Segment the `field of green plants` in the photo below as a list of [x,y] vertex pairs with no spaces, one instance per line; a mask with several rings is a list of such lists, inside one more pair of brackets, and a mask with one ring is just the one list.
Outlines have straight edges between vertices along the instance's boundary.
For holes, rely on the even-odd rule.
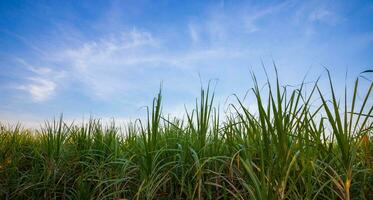
[[[260,85],[252,73],[253,86],[248,95],[256,99],[256,111],[249,110],[244,100],[234,95],[234,101],[223,115],[214,105],[214,91],[208,88],[202,90],[193,110],[186,110],[184,119],[172,118],[162,114],[162,96],[160,91],[148,110],[148,119],[135,121],[121,128],[113,123],[108,125],[94,119],[82,124],[73,124],[64,122],[63,118],[47,123],[37,130],[22,128],[18,125],[2,125],[0,133],[0,199],[259,199],[373,199],[373,111],[371,94],[373,83],[361,76],[371,74],[372,70],[367,70],[358,77],[353,85],[345,90],[343,84],[333,85],[328,71],[329,88],[321,88],[316,80],[311,84],[303,83],[295,87],[285,87],[276,79]],[[336,88],[345,92],[341,95],[336,95]],[[368,87],[360,87],[362,82],[368,83]]]

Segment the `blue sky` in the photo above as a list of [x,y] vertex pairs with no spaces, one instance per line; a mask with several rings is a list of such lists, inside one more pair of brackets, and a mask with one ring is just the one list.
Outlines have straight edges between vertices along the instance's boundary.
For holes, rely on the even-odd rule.
[[201,83],[205,85],[210,80],[216,80],[216,89],[217,101],[224,105],[224,99],[235,92],[242,97],[251,86],[250,69],[257,74],[261,83],[265,82],[261,60],[270,71],[275,60],[282,81],[287,84],[301,83],[304,75],[309,71],[309,79],[313,80],[324,71],[324,66],[329,68],[336,82],[344,82],[344,77],[347,69],[349,77],[354,78],[362,71],[373,67],[373,1],[190,1],[125,1],[65,1],[0,1],[0,121],[19,122],[32,126],[62,113],[69,119],[80,119],[92,115],[103,119],[114,117],[120,120],[134,119],[144,113],[142,106],[149,105],[163,81],[164,103],[164,112],[178,115],[184,111],[184,105],[191,105],[199,93]]

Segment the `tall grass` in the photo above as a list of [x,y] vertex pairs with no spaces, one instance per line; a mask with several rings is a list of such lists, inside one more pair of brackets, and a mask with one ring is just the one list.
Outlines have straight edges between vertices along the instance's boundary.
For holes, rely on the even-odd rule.
[[254,85],[250,93],[256,100],[256,112],[251,111],[243,100],[236,96],[235,102],[229,105],[230,112],[222,115],[214,105],[214,94],[209,87],[205,90],[201,88],[201,95],[193,110],[187,111],[185,120],[162,115],[162,98],[161,90],[148,110],[148,119],[144,122],[140,120],[127,124],[124,130],[113,124],[105,125],[98,120],[92,119],[82,124],[66,124],[62,118],[46,124],[37,131],[22,129],[20,125],[12,126],[1,126],[0,135],[0,199],[262,199],[373,199],[373,145],[372,141],[373,123],[371,91],[373,86],[371,80],[366,91],[359,89],[360,77],[356,79],[353,90],[349,92],[346,87],[341,101],[336,97],[334,85],[328,71],[330,91],[325,92],[319,87],[318,80],[307,92],[305,82],[293,89],[281,86],[276,70],[275,82],[268,81],[263,88],[252,73]]

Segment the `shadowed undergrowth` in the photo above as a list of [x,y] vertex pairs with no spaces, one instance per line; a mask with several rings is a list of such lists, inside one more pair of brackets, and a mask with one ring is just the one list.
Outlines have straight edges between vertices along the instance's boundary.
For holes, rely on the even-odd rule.
[[317,82],[306,92],[304,82],[295,88],[282,87],[277,77],[274,83],[267,82],[264,88],[259,86],[254,75],[252,75],[254,85],[249,94],[256,98],[256,111],[252,112],[241,98],[236,97],[235,102],[231,104],[223,116],[213,104],[214,94],[209,89],[201,91],[201,95],[193,110],[186,111],[185,120],[162,116],[161,91],[148,110],[148,119],[127,124],[125,130],[121,130],[113,124],[104,126],[99,120],[93,119],[83,124],[66,124],[62,119],[46,124],[38,130],[23,129],[18,126],[9,127],[2,126],[0,132],[0,199],[259,199],[373,199],[373,145],[372,141],[373,121],[371,92],[373,85],[370,81],[367,88],[361,91],[359,85],[362,80],[356,79],[351,91],[346,90],[341,98],[336,96],[332,81],[328,72],[330,89],[326,92],[319,88]]

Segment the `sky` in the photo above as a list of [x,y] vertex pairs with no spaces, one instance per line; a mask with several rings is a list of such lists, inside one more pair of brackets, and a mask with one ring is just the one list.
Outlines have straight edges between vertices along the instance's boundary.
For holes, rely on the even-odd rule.
[[299,84],[307,73],[307,79],[314,81],[319,75],[325,74],[325,67],[329,69],[337,85],[346,81],[346,72],[349,78],[355,78],[364,70],[373,69],[373,1],[330,1],[326,0],[294,1],[182,1],[174,0],[146,1],[140,0],[104,1],[42,1],[2,0],[0,4],[0,121],[10,123],[20,122],[26,126],[37,126],[45,120],[49,120],[63,113],[65,119],[76,120],[91,116],[103,119],[132,120],[145,113],[144,106],[150,105],[162,84],[164,112],[178,116],[184,112],[184,107],[192,107],[195,100],[199,95],[201,86],[205,87],[210,80],[216,91],[217,104],[224,106],[227,98],[233,94],[243,97],[252,86],[250,72],[255,72],[260,83],[265,83],[264,65],[270,77],[274,77],[273,62],[276,64],[282,84]]

